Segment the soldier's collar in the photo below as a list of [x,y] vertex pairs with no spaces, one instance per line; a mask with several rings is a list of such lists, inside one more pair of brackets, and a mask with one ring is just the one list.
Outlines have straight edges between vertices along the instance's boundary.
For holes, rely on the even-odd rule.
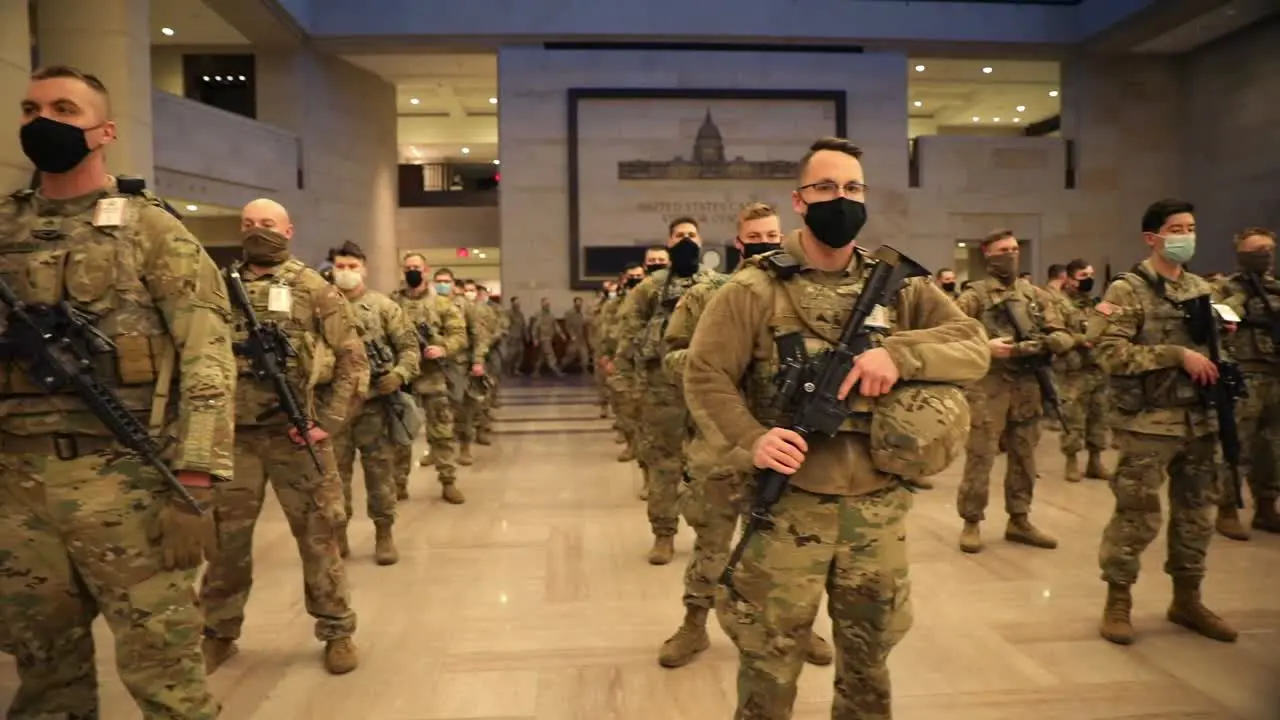
[[797,229],[788,234],[783,240],[780,246],[782,250],[790,255],[800,262],[801,269],[829,273],[842,273],[846,276],[853,276],[859,272],[867,258],[867,254],[862,248],[855,245],[849,264],[841,271],[827,271],[817,268],[812,264],[804,251],[802,240],[802,231]]
[[49,217],[60,216],[67,217],[79,215],[90,211],[102,198],[117,194],[117,185],[114,177],[108,176],[106,184],[102,187],[80,196],[62,199],[48,199],[38,188],[32,197],[32,206],[38,215]]

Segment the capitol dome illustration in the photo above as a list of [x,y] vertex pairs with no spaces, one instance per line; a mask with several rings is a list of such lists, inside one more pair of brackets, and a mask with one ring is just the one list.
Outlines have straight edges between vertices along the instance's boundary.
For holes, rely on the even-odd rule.
[[668,161],[632,160],[618,162],[618,180],[793,180],[798,172],[798,163],[789,161],[751,161],[739,156],[728,160],[723,137],[708,108],[694,139],[690,160],[680,155]]

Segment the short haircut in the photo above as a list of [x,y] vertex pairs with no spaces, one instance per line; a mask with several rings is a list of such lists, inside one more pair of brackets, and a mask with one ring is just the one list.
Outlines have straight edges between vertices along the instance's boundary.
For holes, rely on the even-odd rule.
[[1047,278],[1051,280],[1056,278],[1061,275],[1064,275],[1067,271],[1066,266],[1054,263],[1050,265],[1047,270]]
[[744,206],[739,212],[737,222],[738,226],[751,221],[777,216],[776,210],[771,206],[765,203],[759,202],[752,202]]
[[478,285],[474,279],[468,279],[461,279],[459,282],[463,285],[476,285],[478,288]]
[[1145,233],[1156,233],[1172,215],[1184,213],[1195,213],[1194,205],[1186,201],[1171,198],[1158,201],[1149,206],[1143,214],[1141,222],[1141,230]]
[[813,142],[798,164],[798,180],[802,180],[807,167],[814,156],[820,151],[833,151],[843,153],[859,160],[863,157],[863,150],[848,139],[830,136],[821,138]]
[[1012,231],[1005,229],[1000,229],[989,234],[980,242],[980,248],[984,251],[992,244],[1006,239],[1016,237]]
[[631,262],[624,267],[623,274],[635,269],[643,269],[643,263]]
[[443,267],[436,270],[433,274],[433,278],[437,277],[446,276],[452,281],[455,277],[454,273],[449,267]]
[[669,249],[664,246],[653,246],[645,249],[645,253],[646,255],[652,252],[658,252],[666,254],[669,254]]
[[694,225],[695,230],[700,229],[697,220],[692,217],[686,216],[680,216],[671,221],[668,226],[668,237],[672,234],[679,225],[686,224]]
[[1090,267],[1090,263],[1089,263],[1083,259],[1078,258],[1070,261],[1066,266],[1066,271],[1069,276],[1073,276],[1078,272],[1086,269]]
[[937,270],[934,277],[941,277],[945,273],[950,272],[954,272],[953,268],[944,267]]
[[1234,240],[1235,245],[1238,246],[1245,240],[1251,237],[1260,236],[1270,239],[1274,242],[1277,237],[1276,233],[1269,229],[1261,227],[1247,227],[1235,235]]
[[330,250],[329,257],[331,261],[339,256],[355,258],[363,262],[367,260],[367,256],[360,246],[354,242],[347,240],[341,246]]
[[37,81],[62,78],[74,79],[83,83],[101,97],[104,103],[106,117],[110,118],[112,114],[111,107],[110,94],[105,85],[96,75],[85,72],[75,67],[66,65],[49,65],[34,71],[30,76],[30,81]]
[[425,255],[419,252],[413,251],[405,254],[402,258],[402,263],[406,262],[410,259],[415,257],[421,260],[424,265],[428,265]]

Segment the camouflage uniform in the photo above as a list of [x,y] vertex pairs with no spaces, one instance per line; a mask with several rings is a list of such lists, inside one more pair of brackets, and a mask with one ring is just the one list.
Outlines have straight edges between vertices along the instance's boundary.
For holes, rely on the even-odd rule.
[[[831,717],[886,720],[892,716],[887,657],[912,624],[905,521],[913,496],[897,477],[879,469],[872,454],[867,415],[854,415],[836,437],[811,443],[804,463],[771,513],[771,523],[749,543],[735,581],[735,593],[720,593],[716,606],[721,626],[739,649],[737,720],[780,720],[791,717],[807,639],[826,590],[838,654]],[[777,252],[751,258],[712,299],[702,317],[687,354],[684,387],[690,411],[701,432],[732,449],[724,459],[745,471],[755,443],[777,420],[774,379],[779,367],[775,336],[798,331],[812,354],[834,339],[868,277],[873,263],[859,250],[844,273],[826,273],[808,267],[797,233],[790,235],[781,246],[794,271],[788,275],[770,266]],[[874,332],[875,342],[889,352],[905,381],[962,382],[978,380],[987,370],[988,356],[981,325],[967,318],[925,278],[907,284],[888,313],[887,327]],[[854,410],[875,411],[873,403],[860,397],[852,402]],[[951,443],[958,453],[961,433],[951,427]]]
[[572,307],[563,317],[564,327],[568,338],[568,342],[559,366],[562,371],[573,361],[577,361],[583,373],[589,373],[591,369],[591,357],[587,339],[588,327],[588,320],[583,311],[577,307]]
[[638,407],[635,401],[634,388],[635,382],[630,343],[623,340],[619,334],[621,324],[619,314],[628,293],[623,289],[618,296],[608,302],[600,312],[599,327],[600,346],[597,356],[609,359],[614,371],[606,376],[605,382],[615,417],[615,427],[622,435],[625,447],[618,457],[619,462],[629,462],[636,459],[636,452],[638,432]]
[[1085,337],[1089,313],[1094,303],[1089,296],[1068,291],[1050,289],[1049,294],[1056,304],[1073,344],[1068,351],[1054,357],[1053,364],[1066,424],[1060,436],[1061,450],[1065,458],[1065,479],[1076,483],[1082,478],[1077,454],[1087,449],[1088,456],[1084,477],[1107,480],[1109,475],[1102,466],[1101,453],[1107,446],[1107,377],[1098,365]]
[[[608,319],[607,314],[612,307],[616,306],[617,295],[612,298],[602,298],[595,308],[588,325],[588,347],[597,364],[602,356],[602,351]],[[597,365],[593,365],[591,369],[597,387],[599,407],[602,419],[608,417],[610,406],[610,392],[608,386],[608,377]],[[620,430],[615,419],[615,430]]]
[[[1044,354],[1065,352],[1075,342],[1064,329],[1063,320],[1049,294],[1021,278],[1008,285],[994,278],[977,281],[954,302],[963,313],[981,322],[990,338],[1003,337],[1015,346],[1011,359],[992,359],[990,372],[967,391],[971,412],[971,424],[962,479],[957,496],[957,512],[965,522],[959,547],[968,553],[982,550],[978,524],[985,519],[992,466],[1002,437],[1008,454],[1004,486],[1006,512],[1010,518],[1005,535],[1007,540],[1044,548],[1055,548],[1056,541],[1032,525],[1028,519],[1037,475],[1034,452],[1040,437],[1040,425],[1044,402],[1029,363],[1044,361]],[[1039,336],[1015,343],[1013,324],[1003,307],[1011,300]]]
[[506,370],[512,375],[519,375],[523,373],[526,345],[528,341],[528,324],[522,310],[513,305],[506,310],[508,329],[505,340],[505,360]]
[[[460,457],[470,457],[472,444],[477,438],[477,432],[484,417],[484,410],[489,400],[492,364],[489,359],[496,340],[499,324],[498,315],[486,304],[467,303],[471,318],[466,383],[460,419],[455,429],[459,443]],[[477,364],[485,367],[486,374],[483,378],[470,375],[470,368]]]
[[1199,588],[1205,572],[1205,557],[1212,533],[1212,512],[1216,498],[1215,415],[1202,404],[1200,391],[1182,368],[1183,353],[1190,348],[1208,357],[1208,347],[1192,338],[1179,303],[1211,293],[1204,279],[1184,271],[1176,281],[1159,277],[1148,260],[1112,284],[1090,319],[1089,334],[1099,363],[1110,376],[1114,412],[1111,424],[1120,448],[1120,458],[1111,487],[1117,503],[1103,535],[1099,556],[1102,575],[1110,587],[1100,633],[1111,641],[1126,644],[1133,641],[1130,586],[1137,582],[1141,554],[1158,534],[1160,523],[1160,489],[1168,476],[1170,510],[1166,572],[1174,579],[1175,597],[1168,619],[1220,640],[1234,640],[1236,634],[1199,602]]
[[[255,379],[249,357],[241,357],[236,400],[235,481],[219,486],[215,493],[218,547],[201,584],[200,602],[205,614],[205,657],[212,671],[231,651],[230,644],[239,638],[253,580],[253,532],[262,508],[267,483],[271,483],[295,539],[302,562],[306,609],[316,619],[315,636],[325,643],[352,636],[356,625],[336,532],[346,521],[341,500],[341,481],[336,472],[318,472],[304,446],[288,443],[289,421],[279,411],[280,401],[270,382]],[[330,434],[336,434],[348,420],[348,412],[368,381],[369,369],[352,312],[338,290],[294,257],[260,275],[241,262],[236,265],[258,320],[278,326],[299,354],[290,360],[285,371],[304,412]],[[325,440],[314,447],[323,464],[334,469],[331,443]],[[235,343],[243,343],[249,335],[238,312]],[[289,300],[277,299],[284,292]]]
[[652,273],[630,293],[619,312],[619,334],[623,339],[634,339],[634,359],[639,387],[640,433],[637,451],[648,467],[648,516],[655,541],[648,560],[656,565],[670,562],[673,552],[673,538],[677,531],[679,519],[679,498],[684,478],[683,442],[688,420],[687,411],[676,388],[663,369],[661,342],[673,310],[682,295],[696,284],[711,281],[718,273],[702,269],[689,277],[679,277],[666,268]]
[[[396,490],[394,478],[394,445],[389,434],[388,406],[375,389],[379,377],[377,368],[371,359],[372,376],[365,403],[353,420],[334,438],[334,451],[343,486],[345,513],[348,520],[353,517],[351,485],[356,452],[360,453],[367,496],[367,513],[376,525],[378,547],[387,549],[377,553],[380,562],[389,565],[396,554],[391,548],[391,529],[395,518]],[[419,375],[421,353],[416,334],[397,303],[381,293],[366,289],[360,295],[348,299],[363,329],[363,338],[366,343],[380,344],[394,356],[394,366],[386,370],[400,377],[400,386],[409,383]]]
[[[1280,531],[1280,517],[1275,510],[1280,491],[1280,470],[1277,466],[1277,454],[1270,449],[1280,443],[1280,352],[1273,329],[1273,319],[1280,311],[1280,283],[1272,273],[1256,276],[1262,297],[1254,292],[1246,274],[1238,273],[1225,278],[1215,289],[1215,296],[1235,311],[1243,321],[1237,331],[1225,338],[1232,355],[1239,363],[1245,376],[1248,395],[1236,402],[1236,418],[1241,444],[1239,475],[1246,478],[1256,509],[1252,524],[1253,528],[1275,533]],[[1240,525],[1235,504],[1235,493],[1233,488],[1220,494],[1218,528],[1226,536],[1247,540],[1248,535]]]
[[555,317],[549,310],[544,309],[535,317],[530,320],[530,333],[536,345],[537,357],[532,372],[535,376],[540,374],[544,366],[558,376],[562,374],[555,355],[554,344],[555,339],[563,334]]
[[[92,621],[101,613],[114,636],[119,677],[147,719],[209,720],[219,715],[219,704],[208,691],[200,651],[201,620],[192,589],[199,566],[167,570],[162,520],[174,501],[158,474],[125,451],[79,399],[68,393],[47,394],[28,380],[23,358],[9,356],[0,383],[0,649],[15,656],[20,685],[7,714],[11,718],[99,718]],[[113,179],[105,190],[67,200],[51,200],[28,190],[0,199],[0,274],[31,311],[63,302],[89,315],[94,326],[115,344],[116,353],[103,357],[93,372],[116,390],[124,405],[161,437],[174,440],[166,456],[172,470],[209,473],[216,482],[232,479],[234,373],[227,293],[216,267],[195,238],[149,194],[120,195]],[[93,221],[98,202],[124,203],[123,224],[95,228]]]
[[[444,367],[449,358],[465,349],[467,341],[466,324],[461,312],[451,301],[425,290],[416,295],[401,287],[391,297],[402,308],[406,322],[414,326],[426,325],[432,332],[432,342],[445,350],[445,356],[439,359],[423,359],[420,364],[420,374],[411,383],[411,389],[419,401],[426,417],[424,425],[430,453],[430,461],[437,471],[439,481],[449,496],[456,480],[454,415]],[[408,478],[411,471],[413,448],[396,444],[393,448],[395,481],[398,497],[408,499]],[[420,352],[427,348],[420,343]]]

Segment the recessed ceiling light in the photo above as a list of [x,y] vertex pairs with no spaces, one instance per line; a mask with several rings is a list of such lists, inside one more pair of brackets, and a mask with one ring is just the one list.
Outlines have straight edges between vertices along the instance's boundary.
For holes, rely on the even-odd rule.
[[923,104],[922,101],[914,101],[913,105],[916,107],[922,107]]
[[411,105],[417,105],[420,103],[420,99],[415,97],[416,98],[410,98],[409,102],[410,102]]
[[997,123],[1001,121],[1002,120],[998,117],[994,117],[992,121]]
[[1049,97],[1058,97],[1059,95],[1059,91],[1055,90],[1053,90],[1048,93]]
[[469,154],[470,152],[470,148],[468,147],[464,147],[460,149],[463,154]]
[[491,104],[497,104],[498,101],[496,97],[490,97],[487,101]]
[[219,75],[220,76],[215,76],[215,80],[219,82],[221,82],[223,78]]
[[967,243],[963,242],[957,242],[957,247],[961,248],[965,248]]
[[191,204],[189,204],[184,207],[189,212],[196,212],[199,210],[198,206]]
[[975,123],[980,122],[980,118],[978,116],[974,116],[970,119]]
[[499,159],[495,159],[491,162],[495,165],[500,165],[500,161]]
[[477,252],[477,257],[481,259],[485,259],[486,258],[486,254],[482,252],[478,253]]
[[989,66],[987,66],[982,68],[982,72],[985,74],[990,74],[993,72],[993,68]]
[[926,66],[922,64],[917,64],[914,68],[916,72],[923,72],[926,70]]
[[161,28],[161,32],[163,35],[171,37],[176,33],[172,28],[166,27]]
[[1021,118],[1017,117],[1016,117],[1011,120],[1015,123],[1019,123],[1021,122]]
[[1026,108],[1026,106],[1022,105],[1018,105],[1015,109],[1019,112],[1025,112]]
[[205,75],[202,79],[206,82],[210,81],[211,80],[210,76]]

